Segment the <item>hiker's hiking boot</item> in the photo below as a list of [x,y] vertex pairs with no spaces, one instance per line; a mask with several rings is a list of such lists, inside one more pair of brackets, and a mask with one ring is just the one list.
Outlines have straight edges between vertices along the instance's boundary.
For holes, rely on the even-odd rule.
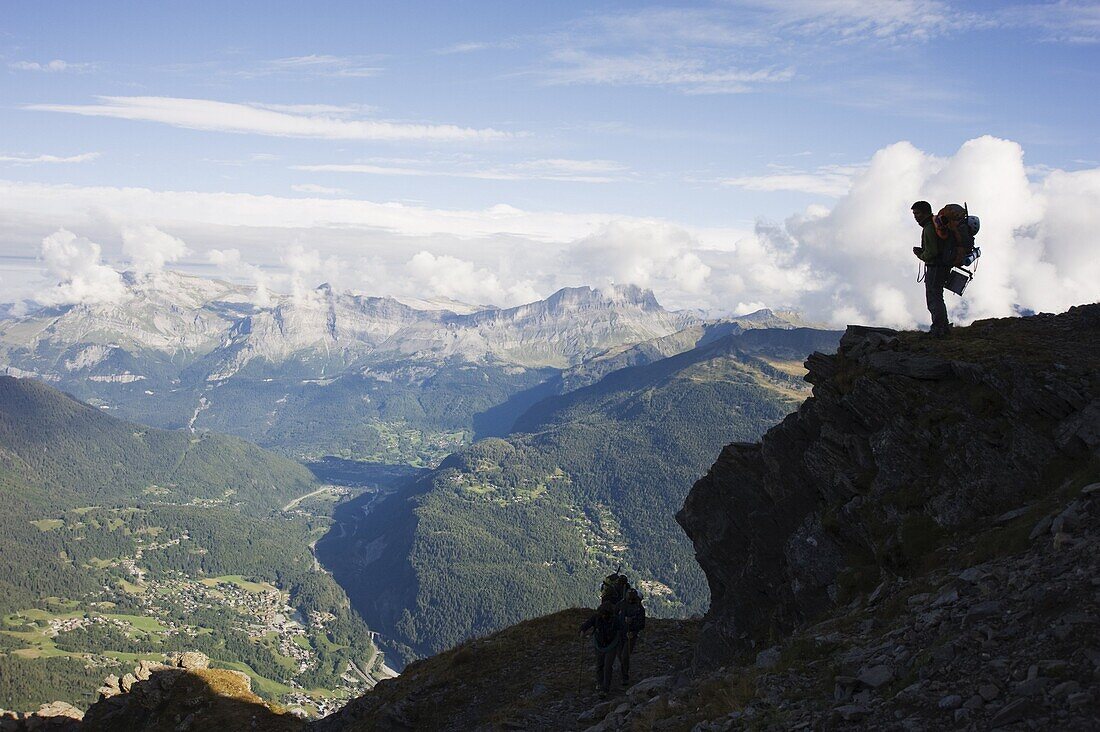
[[926,337],[938,339],[946,338],[950,336],[952,331],[952,326],[948,324],[944,326],[934,326],[926,333]]

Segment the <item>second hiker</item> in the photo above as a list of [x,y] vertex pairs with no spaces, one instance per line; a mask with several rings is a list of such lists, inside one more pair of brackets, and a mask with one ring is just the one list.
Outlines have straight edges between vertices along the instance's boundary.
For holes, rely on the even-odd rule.
[[582,635],[591,629],[595,653],[595,666],[597,685],[601,699],[606,698],[610,690],[614,663],[620,652],[624,637],[624,626],[616,607],[610,602],[605,601],[601,603],[595,614],[580,627]]
[[623,686],[629,685],[630,658],[640,634],[645,626],[645,610],[642,604],[640,595],[636,589],[630,589],[625,600],[620,605],[620,612],[625,634],[620,652],[620,664]]

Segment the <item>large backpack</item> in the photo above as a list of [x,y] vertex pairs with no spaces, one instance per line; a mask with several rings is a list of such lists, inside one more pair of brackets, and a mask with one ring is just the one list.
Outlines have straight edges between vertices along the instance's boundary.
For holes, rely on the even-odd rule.
[[947,204],[933,219],[937,234],[941,240],[945,240],[944,252],[940,260],[941,265],[964,267],[973,264],[981,254],[980,248],[975,246],[975,238],[980,228],[980,217],[970,215],[966,204]]
[[622,627],[616,614],[614,613],[606,617],[598,617],[593,627],[593,638],[596,645],[601,650],[609,647],[617,640]]
[[617,603],[622,599],[619,581],[619,574],[613,573],[603,580],[600,593],[601,601],[608,601],[613,603]]

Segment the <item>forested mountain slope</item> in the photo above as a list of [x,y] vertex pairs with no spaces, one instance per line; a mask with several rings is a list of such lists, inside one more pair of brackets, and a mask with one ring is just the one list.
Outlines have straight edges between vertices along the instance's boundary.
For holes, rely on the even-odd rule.
[[[84,704],[94,698],[95,680],[122,662],[175,650],[203,650],[219,661],[244,665],[270,697],[286,694],[291,678],[310,687],[340,687],[350,657],[362,658],[368,668],[374,652],[364,624],[348,609],[345,595],[329,576],[315,570],[309,546],[315,528],[309,521],[280,514],[279,506],[319,486],[306,468],[234,437],[158,430],[118,420],[36,381],[0,376],[0,603],[0,706],[25,708],[36,700],[60,699]],[[302,622],[282,622],[297,611]],[[254,639],[265,625],[266,639]]]
[[378,505],[364,518],[354,501],[337,518],[343,525],[318,545],[319,557],[332,569],[370,624],[413,656],[435,652],[468,638],[537,615],[591,600],[602,576],[619,566],[645,590],[653,612],[667,616],[700,612],[707,606],[706,586],[673,516],[691,485],[730,438],[753,439],[797,406],[806,393],[799,374],[802,360],[812,350],[831,350],[840,333],[797,329],[752,331],[733,334],[671,358],[613,372],[592,386],[538,403],[516,422],[517,432],[504,439],[485,439],[443,461],[439,468]]
[[303,466],[267,452],[239,438],[219,434],[158,430],[119,420],[34,380],[0,376],[0,468],[11,478],[45,495],[58,508],[97,503],[132,505],[153,496],[171,496],[174,502],[188,503],[201,499],[225,501],[252,513],[264,512],[303,492],[316,480]]

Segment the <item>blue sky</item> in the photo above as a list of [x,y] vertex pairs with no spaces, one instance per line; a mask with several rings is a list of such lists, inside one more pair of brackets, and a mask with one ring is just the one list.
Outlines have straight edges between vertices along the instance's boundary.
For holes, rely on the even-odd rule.
[[[210,193],[203,215],[149,214],[147,221],[186,241],[188,254],[178,264],[200,265],[210,249],[241,251],[243,260],[285,271],[279,250],[298,245],[323,260],[356,256],[332,229],[355,227],[379,266],[400,266],[420,251],[459,259],[501,280],[496,300],[543,294],[552,283],[546,272],[533,272],[522,289],[502,236],[571,249],[619,220],[687,231],[686,251],[730,250],[761,221],[783,221],[796,212],[835,207],[877,151],[904,140],[932,160],[949,160],[966,141],[987,135],[1019,145],[1032,183],[1053,170],[1072,172],[1100,167],[1096,122],[1100,81],[1100,3],[952,3],[927,0],[859,1],[756,0],[752,2],[638,3],[405,2],[401,3],[12,3],[0,28],[0,179],[29,196],[46,189],[59,200],[35,213],[10,211],[0,232],[0,255],[18,256],[61,225],[99,242],[107,262],[123,259],[121,230],[142,208],[101,189]],[[240,203],[221,194],[269,195],[274,228],[294,231],[274,238],[266,250],[220,227],[263,229],[261,222],[213,212]],[[398,205],[410,218],[424,220],[424,211],[450,212],[428,227],[354,216],[345,222],[323,207],[280,218],[319,199]],[[500,212],[524,211],[524,222],[466,227],[460,221]],[[691,287],[667,294],[682,305],[691,302]],[[714,288],[702,289],[699,304],[716,307]],[[649,272],[634,278],[659,288],[661,278]],[[8,271],[12,293],[28,279]]]

